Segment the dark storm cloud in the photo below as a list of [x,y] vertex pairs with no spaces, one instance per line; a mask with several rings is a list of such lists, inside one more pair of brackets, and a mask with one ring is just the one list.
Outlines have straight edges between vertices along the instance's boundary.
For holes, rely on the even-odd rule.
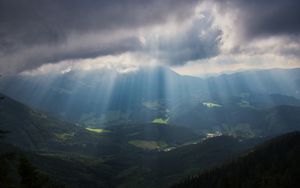
[[[27,57],[16,57],[16,53],[32,48],[46,45],[53,48],[59,45],[68,45],[70,42],[70,36],[83,36],[89,33],[112,33],[119,30],[128,30],[140,27],[145,27],[150,25],[164,22],[169,18],[177,20],[184,19],[194,12],[190,10],[196,5],[197,0],[189,0],[185,1],[179,0],[151,0],[116,0],[112,1],[108,0],[29,0],[25,1],[15,0],[0,0],[0,56],[4,59],[10,61],[22,61],[26,64],[30,61],[30,67],[54,59],[58,59],[71,58],[73,51],[67,46],[58,53],[50,52],[54,50],[51,49],[48,55],[40,53],[33,57],[32,52],[22,52]],[[74,57],[83,57],[91,55],[117,53],[128,50],[132,50],[139,47],[136,39],[123,37],[125,38],[112,39],[111,43],[106,41],[105,46],[100,45],[96,47],[92,45],[89,51],[87,46],[75,54]]]
[[11,0],[0,0],[0,34],[2,47],[13,47],[15,43],[28,45],[33,44],[37,44],[45,42],[54,43],[62,41],[70,32],[80,32],[104,30],[109,30],[121,28],[129,28],[163,21],[169,16],[177,16],[177,18],[185,17],[189,12],[189,8],[197,1],[193,0],[186,1],[174,0],[168,0],[162,1],[156,0],[152,1],[142,0],[116,0],[112,1],[96,0],[33,0],[26,1]]
[[288,36],[298,36],[300,33],[300,20],[299,22],[300,14],[299,8],[300,6],[300,0],[216,0],[222,11],[232,12],[237,11],[238,13],[238,22],[241,29],[242,34],[246,39],[250,39],[258,37],[279,36],[277,35]]
[[[212,27],[213,22],[213,18],[206,12],[202,12],[203,18],[195,18],[189,26],[185,30],[170,38],[166,37],[165,39],[163,36],[159,39],[159,44],[157,48],[159,58],[171,65],[183,65],[190,61],[207,58],[215,56],[219,54],[219,46],[221,34],[221,30]],[[146,48],[146,50],[151,51],[151,49]]]
[[[172,65],[182,65],[189,61],[217,56],[220,52],[220,44],[225,41],[222,34],[222,27],[218,28],[214,27],[214,14],[211,7],[206,7],[205,18],[201,19],[195,19],[195,8],[201,0],[0,0],[0,72],[10,71],[16,72],[37,67],[44,63],[55,62],[66,59],[89,58],[111,54],[117,54],[127,52],[142,52],[164,61]],[[232,32],[239,33],[242,39],[237,41],[237,46],[244,46],[250,40],[258,38],[266,38],[270,36],[285,36],[291,41],[298,41],[300,33],[299,11],[300,1],[296,0],[212,0],[207,2],[214,2],[220,8],[218,13],[221,17],[223,12],[231,12],[237,15],[238,20],[234,24]],[[139,28],[151,32],[151,26],[162,25],[170,20],[178,24],[178,30],[183,30],[172,37],[162,34],[157,42],[154,52],[151,46],[143,45],[139,39]],[[298,47],[278,49],[283,54],[298,54]],[[182,24],[190,21],[193,25]],[[189,28],[179,28],[188,25]]]

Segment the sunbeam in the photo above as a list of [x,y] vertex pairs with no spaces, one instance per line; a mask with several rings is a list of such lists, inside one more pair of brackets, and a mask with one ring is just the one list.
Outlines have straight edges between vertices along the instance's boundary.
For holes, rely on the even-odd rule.
[[270,187],[274,188],[299,187],[300,132],[300,1],[294,0],[251,1],[239,0],[113,0],[42,0],[0,0],[0,187],[57,188],[67,187],[74,188],[190,188],[194,187],[213,188]]

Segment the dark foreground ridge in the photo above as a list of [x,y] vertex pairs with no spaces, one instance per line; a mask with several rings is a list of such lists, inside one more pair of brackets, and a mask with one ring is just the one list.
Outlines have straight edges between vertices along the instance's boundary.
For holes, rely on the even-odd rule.
[[174,188],[192,188],[197,187],[206,188],[246,188],[250,187],[263,188],[277,188],[300,187],[299,177],[300,171],[300,132],[293,132],[278,137],[257,147],[246,155],[230,163],[214,169],[206,171],[198,175],[186,179],[171,187]]

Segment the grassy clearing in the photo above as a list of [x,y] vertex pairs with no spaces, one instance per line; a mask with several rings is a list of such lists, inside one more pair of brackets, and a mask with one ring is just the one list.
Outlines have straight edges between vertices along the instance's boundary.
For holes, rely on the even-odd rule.
[[106,133],[111,131],[103,129],[97,128],[86,128],[86,130],[97,133]]
[[170,119],[168,119],[157,118],[153,120],[152,123],[157,124],[168,124],[168,120]]
[[214,103],[206,102],[201,103],[206,107],[209,108],[217,108],[222,107],[222,105]]
[[155,141],[139,140],[132,140],[128,142],[128,143],[133,145],[139,148],[141,148],[147,150],[162,150],[167,148],[168,146],[168,144],[164,142],[159,141]]

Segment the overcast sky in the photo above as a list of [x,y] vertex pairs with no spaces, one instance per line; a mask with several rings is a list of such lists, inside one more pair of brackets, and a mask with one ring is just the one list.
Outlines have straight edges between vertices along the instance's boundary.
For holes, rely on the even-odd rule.
[[34,70],[52,70],[62,71],[66,69],[90,67],[104,65],[114,67],[141,66],[155,63],[169,66],[174,70],[183,74],[195,75],[243,69],[280,67],[285,68],[300,67],[300,19],[300,0],[205,0],[201,1],[193,0],[80,0],[0,0],[0,74],[14,74]]

